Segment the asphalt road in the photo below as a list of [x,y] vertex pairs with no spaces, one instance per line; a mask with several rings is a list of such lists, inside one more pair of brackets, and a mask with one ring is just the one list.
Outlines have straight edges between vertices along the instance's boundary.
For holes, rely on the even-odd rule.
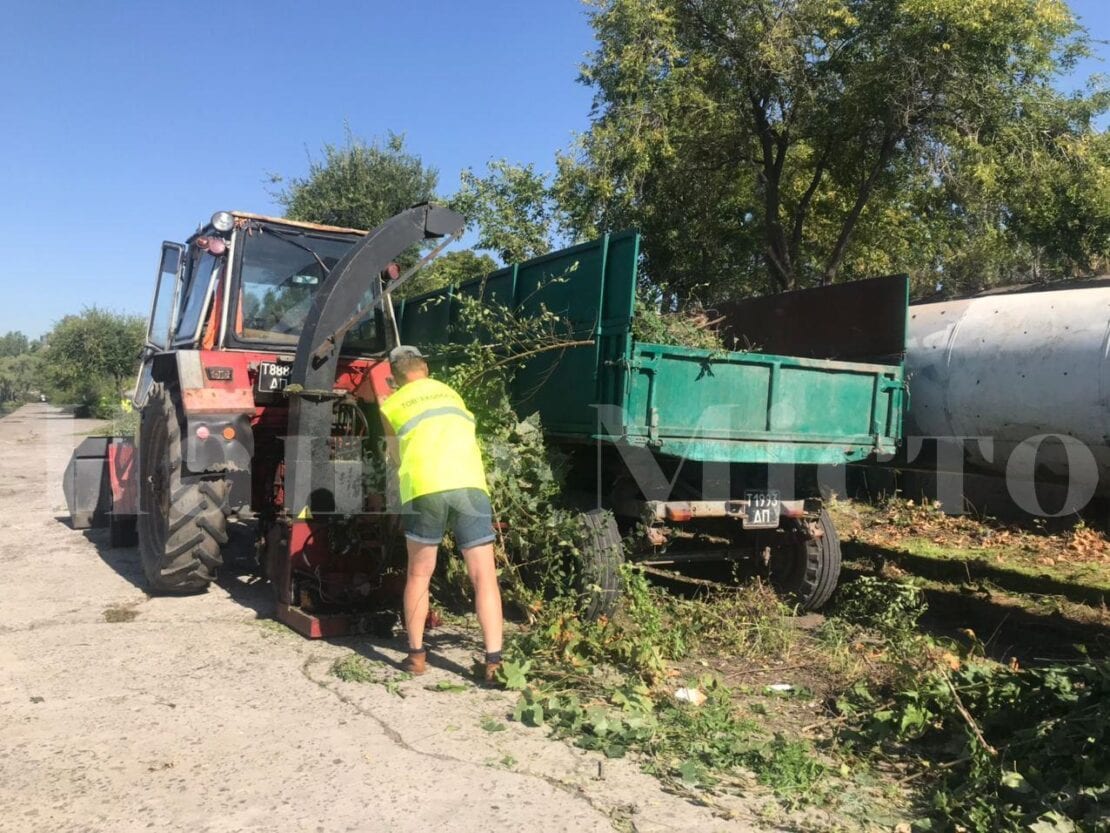
[[[515,696],[468,687],[462,692],[429,691],[438,681],[467,682],[459,673],[475,647],[472,633],[439,631],[430,638],[439,665],[423,678],[386,685],[342,682],[329,672],[333,662],[353,650],[382,663],[384,677],[401,656],[394,641],[357,638],[309,642],[271,621],[269,587],[246,576],[226,575],[204,595],[162,599],[144,594],[136,550],[109,548],[106,530],[76,531],[67,522],[60,477],[71,450],[95,424],[36,403],[0,421],[0,831],[271,831],[317,833],[340,831],[470,831],[753,830],[741,804],[730,818],[666,793],[631,760],[608,761],[506,720]],[[480,725],[487,715],[506,725],[503,731],[487,732]]]

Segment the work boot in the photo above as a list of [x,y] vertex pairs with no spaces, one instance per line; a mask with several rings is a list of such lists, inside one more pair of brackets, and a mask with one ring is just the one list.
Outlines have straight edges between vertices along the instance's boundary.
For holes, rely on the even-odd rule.
[[498,676],[502,663],[500,651],[493,654],[487,653],[483,658],[475,657],[473,667],[474,675],[484,687],[500,687],[500,681]]
[[498,662],[485,662],[483,673],[483,684],[488,687],[498,686],[500,683],[498,676],[502,663]]
[[427,651],[426,647],[418,649],[409,649],[406,657],[401,663],[402,670],[414,676],[422,675],[426,673]]

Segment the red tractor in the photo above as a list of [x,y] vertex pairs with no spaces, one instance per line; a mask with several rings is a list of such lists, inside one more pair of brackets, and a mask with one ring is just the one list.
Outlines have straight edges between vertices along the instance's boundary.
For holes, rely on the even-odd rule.
[[[386,352],[399,341],[389,293],[462,231],[464,218],[445,208],[421,204],[397,215],[370,232],[272,218],[238,212],[218,212],[183,244],[164,242],[140,373],[132,402],[142,415],[136,440],[90,438],[76,450],[64,480],[72,519],[77,528],[110,522],[114,544],[136,533],[142,565],[150,590],[165,593],[202,592],[214,579],[229,535],[229,519],[254,519],[260,565],[275,589],[278,618],[307,637],[331,636],[359,628],[379,605],[382,577],[399,540],[395,514],[388,513],[385,475],[362,463],[367,451],[382,440],[376,404],[392,390]],[[440,242],[430,255],[401,276],[394,259],[431,239]]]

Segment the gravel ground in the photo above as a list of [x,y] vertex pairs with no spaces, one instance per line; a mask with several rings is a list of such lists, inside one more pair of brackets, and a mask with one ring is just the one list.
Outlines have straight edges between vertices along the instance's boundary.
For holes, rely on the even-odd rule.
[[[475,648],[470,634],[440,631],[429,641],[440,660],[427,676],[391,686],[342,682],[329,672],[334,660],[354,651],[381,662],[385,677],[402,655],[393,641],[356,638],[311,642],[272,622],[268,587],[245,576],[225,576],[206,595],[155,599],[144,594],[136,550],[109,548],[106,530],[77,531],[68,526],[60,478],[71,450],[96,423],[74,419],[50,405],[27,405],[0,422],[0,556],[3,594],[0,608],[0,831],[271,831],[319,833],[338,831],[706,831],[755,829],[742,803],[728,816],[664,792],[630,760],[607,761],[505,720],[513,695],[469,687],[461,692],[431,691],[437,681],[466,682],[459,673]],[[479,726],[486,715],[498,719],[506,729],[490,733]]]

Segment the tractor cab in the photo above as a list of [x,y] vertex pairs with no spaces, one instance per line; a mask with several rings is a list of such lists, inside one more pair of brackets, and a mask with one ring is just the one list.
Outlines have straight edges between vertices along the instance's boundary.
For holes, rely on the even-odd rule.
[[[144,405],[152,379],[154,358],[159,354],[182,350],[290,353],[295,350],[315,294],[334,267],[366,233],[361,230],[286,220],[239,212],[220,211],[183,243],[163,242],[142,364],[133,399],[137,407]],[[352,326],[342,346],[343,355],[365,357],[380,356],[385,346],[381,310],[373,307],[382,290],[380,280],[370,280],[359,307],[373,310]],[[280,368],[263,380],[269,393],[277,392],[287,381],[287,371]]]

